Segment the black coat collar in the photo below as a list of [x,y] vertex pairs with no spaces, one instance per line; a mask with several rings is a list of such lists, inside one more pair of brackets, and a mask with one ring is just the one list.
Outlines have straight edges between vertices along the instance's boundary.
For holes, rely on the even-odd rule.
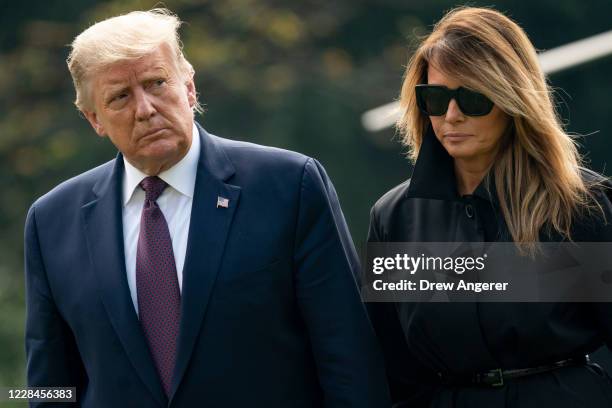
[[[424,136],[419,155],[417,159],[406,195],[407,198],[420,198],[451,201],[461,200],[457,188],[453,159],[436,137],[431,126],[429,126]],[[498,204],[494,178],[489,172],[475,190],[473,195],[495,204]]]

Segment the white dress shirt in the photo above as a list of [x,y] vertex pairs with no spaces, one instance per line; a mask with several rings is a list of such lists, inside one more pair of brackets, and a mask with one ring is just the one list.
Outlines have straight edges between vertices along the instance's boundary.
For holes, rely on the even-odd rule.
[[[182,293],[182,278],[186,252],[197,169],[200,153],[200,144],[199,133],[194,123],[192,134],[192,142],[188,153],[174,166],[158,175],[168,185],[157,201],[168,225],[176,266],[179,289]],[[129,163],[124,157],[123,191],[122,195],[123,201],[122,214],[125,258],[128,284],[136,313],[138,313],[136,278],[136,266],[137,244],[139,236],[141,215],[145,198],[145,191],[138,185],[147,175]]]

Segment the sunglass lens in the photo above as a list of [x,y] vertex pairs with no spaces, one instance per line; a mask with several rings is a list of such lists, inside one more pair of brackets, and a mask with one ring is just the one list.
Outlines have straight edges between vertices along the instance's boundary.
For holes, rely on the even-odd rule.
[[421,110],[432,116],[440,116],[445,114],[449,103],[449,97],[448,93],[444,88],[432,87],[425,87],[421,90],[421,94],[419,100],[419,106]]
[[484,95],[464,88],[460,88],[457,96],[459,107],[464,114],[471,116],[480,116],[487,115],[492,109],[494,103]]

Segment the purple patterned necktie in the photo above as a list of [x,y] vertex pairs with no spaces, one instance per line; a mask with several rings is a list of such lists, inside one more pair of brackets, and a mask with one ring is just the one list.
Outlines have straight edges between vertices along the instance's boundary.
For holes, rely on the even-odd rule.
[[167,185],[164,181],[154,176],[145,178],[140,184],[146,195],[141,217],[140,229],[137,249],[136,270],[136,280],[139,318],[152,356],[166,394],[169,396],[176,355],[180,318],[180,295],[176,268],[171,239],[166,221],[163,214],[156,201]]

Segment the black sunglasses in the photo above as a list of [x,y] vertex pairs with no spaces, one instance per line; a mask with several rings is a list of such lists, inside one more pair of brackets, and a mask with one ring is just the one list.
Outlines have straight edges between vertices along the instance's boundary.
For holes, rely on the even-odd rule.
[[453,90],[441,85],[420,84],[415,87],[417,103],[420,110],[425,114],[429,116],[441,116],[446,113],[451,99],[455,99],[462,113],[469,116],[483,116],[490,113],[494,105],[492,101],[482,94],[460,87]]

